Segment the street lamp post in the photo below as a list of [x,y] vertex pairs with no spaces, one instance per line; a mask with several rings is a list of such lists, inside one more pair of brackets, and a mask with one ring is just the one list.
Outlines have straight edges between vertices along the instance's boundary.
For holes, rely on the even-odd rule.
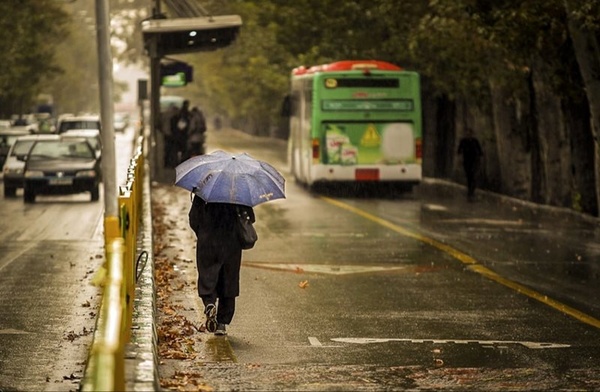
[[110,47],[110,29],[108,0],[96,0],[96,16],[98,63],[101,119],[102,128],[101,132],[102,146],[102,166],[105,208],[104,221],[105,240],[111,238],[119,237],[118,199],[116,175],[115,137],[113,123],[113,94],[112,57]]

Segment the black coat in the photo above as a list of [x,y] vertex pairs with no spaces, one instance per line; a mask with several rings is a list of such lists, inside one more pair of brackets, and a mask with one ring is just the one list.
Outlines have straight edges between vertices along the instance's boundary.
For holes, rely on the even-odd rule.
[[199,196],[195,196],[189,214],[189,220],[190,226],[197,236],[196,260],[198,271],[198,292],[200,296],[207,296],[215,294],[220,297],[235,297],[239,295],[239,278],[242,250],[235,227],[237,216],[237,208],[247,211],[253,224],[255,220],[253,209],[250,207],[224,203],[205,203]]

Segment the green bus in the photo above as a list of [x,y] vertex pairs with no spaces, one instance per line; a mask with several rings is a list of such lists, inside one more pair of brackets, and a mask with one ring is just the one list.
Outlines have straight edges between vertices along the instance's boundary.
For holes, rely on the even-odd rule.
[[371,60],[346,60],[317,66],[294,68],[291,77],[291,88],[286,111],[290,118],[290,132],[288,140],[288,161],[292,174],[298,182],[311,186],[317,183],[350,182],[393,182],[405,184],[409,189],[422,180],[422,118],[420,94],[420,81],[418,73],[406,70],[387,62]]

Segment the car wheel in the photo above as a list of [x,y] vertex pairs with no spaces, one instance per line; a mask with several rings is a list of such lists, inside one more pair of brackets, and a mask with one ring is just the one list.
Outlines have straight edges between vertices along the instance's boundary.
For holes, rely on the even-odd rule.
[[16,194],[16,188],[14,187],[9,187],[5,185],[4,190],[4,196],[7,197],[14,197]]
[[35,200],[36,196],[34,192],[32,190],[25,188],[24,193],[24,202],[27,203],[35,203]]
[[99,186],[97,186],[91,190],[91,201],[98,201],[99,199]]

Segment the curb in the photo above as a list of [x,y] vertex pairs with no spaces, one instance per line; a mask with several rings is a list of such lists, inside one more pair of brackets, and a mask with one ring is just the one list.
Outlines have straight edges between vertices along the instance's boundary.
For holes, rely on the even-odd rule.
[[158,339],[155,321],[156,317],[156,301],[155,292],[153,246],[150,171],[149,165],[145,164],[144,175],[141,230],[138,236],[136,253],[140,263],[136,267],[136,274],[137,278],[133,308],[131,334],[131,341],[125,348],[125,383],[127,391],[161,391],[158,372]]
[[[478,188],[475,194],[482,199],[491,202],[498,202],[515,207],[526,209],[532,211],[540,211],[546,214],[563,219],[581,220],[588,223],[600,225],[600,218],[579,212],[570,208],[541,204],[493,192]],[[466,186],[449,180],[430,177],[423,177],[422,183],[419,187],[421,192],[428,193],[432,193],[440,195],[449,195],[461,197],[466,196]]]

